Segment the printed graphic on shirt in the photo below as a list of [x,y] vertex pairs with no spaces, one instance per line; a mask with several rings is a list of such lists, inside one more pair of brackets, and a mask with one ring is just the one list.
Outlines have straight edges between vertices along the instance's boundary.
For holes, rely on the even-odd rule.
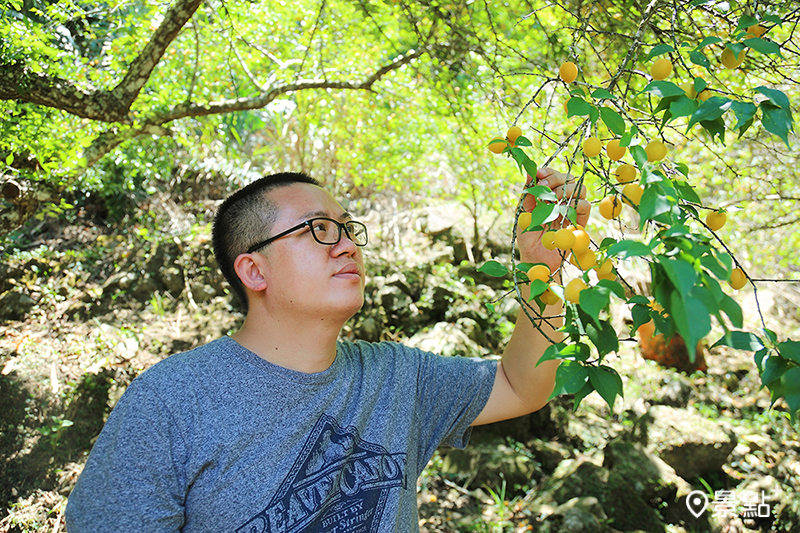
[[361,440],[355,428],[343,428],[331,417],[323,414],[315,425],[294,465],[265,509],[236,530],[237,533],[258,533],[277,532],[296,533],[308,531],[334,533],[368,533],[376,531],[390,490],[400,487],[406,488],[406,453],[391,454],[381,446]]

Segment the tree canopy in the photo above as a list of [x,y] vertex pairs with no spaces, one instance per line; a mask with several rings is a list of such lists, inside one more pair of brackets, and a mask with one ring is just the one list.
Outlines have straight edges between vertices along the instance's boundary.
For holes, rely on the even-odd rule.
[[[796,271],[798,179],[796,147],[798,28],[800,10],[780,1],[755,2],[695,0],[524,2],[512,5],[456,0],[428,1],[319,0],[262,3],[178,0],[168,6],[147,2],[91,3],[71,1],[10,0],[2,11],[0,58],[0,161],[5,161],[0,226],[7,235],[33,217],[62,214],[90,196],[100,198],[117,220],[130,216],[137,199],[180,187],[180,175],[188,168],[222,173],[238,184],[268,170],[309,170],[340,196],[365,197],[385,189],[395,195],[459,199],[477,216],[484,211],[509,209],[520,195],[537,194],[546,211],[531,213],[530,229],[570,214],[569,204],[557,205],[536,188],[523,191],[524,175],[545,164],[568,170],[590,189],[592,200],[634,203],[639,217],[630,227],[616,222],[617,236],[596,244],[597,253],[615,259],[647,258],[652,272],[655,303],[630,298],[638,324],[652,318],[663,332],[678,331],[693,342],[709,333],[713,315],[728,334],[724,343],[758,352],[757,363],[775,398],[785,396],[795,411],[800,404],[793,378],[800,370],[795,342],[731,331],[741,327],[741,309],[719,287],[738,268],[747,281],[758,281],[739,267],[759,263],[777,277]],[[578,396],[597,389],[612,405],[617,389],[615,374],[600,363],[618,339],[603,315],[612,296],[625,299],[625,288],[615,281],[601,279],[567,309],[572,344],[554,347],[549,356],[565,359],[559,390],[571,379]],[[626,148],[641,177],[636,200],[616,187],[611,159],[592,159],[582,145],[590,137],[598,146]],[[738,249],[731,250],[702,219],[706,211],[746,212],[736,224]],[[537,299],[548,289],[493,262],[487,270],[531,282]],[[499,137],[501,151],[517,165],[503,165],[486,150],[490,139]],[[668,166],[644,148],[658,140],[671,156]],[[766,241],[784,243],[771,254],[747,244]],[[573,63],[573,76],[560,75],[560,65]],[[520,138],[504,135],[511,125],[520,126]],[[624,237],[631,227],[638,240]],[[590,344],[599,359],[589,359]]]

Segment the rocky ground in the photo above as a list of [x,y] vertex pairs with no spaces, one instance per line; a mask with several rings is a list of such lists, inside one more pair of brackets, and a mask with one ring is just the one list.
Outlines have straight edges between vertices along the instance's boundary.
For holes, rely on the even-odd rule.
[[[634,342],[627,342],[610,362],[623,376],[626,396],[611,409],[593,393],[573,412],[570,398],[560,398],[532,416],[476,429],[467,451],[440,449],[418,482],[422,532],[601,532],[800,531],[800,437],[780,402],[771,410],[769,396],[761,385],[751,355],[715,348],[707,356],[709,371],[686,376],[641,359]],[[62,510],[94,440],[115,401],[138,373],[169,354],[196,346],[235,329],[242,319],[225,290],[210,253],[208,230],[199,225],[170,234],[155,234],[134,226],[116,234],[101,233],[90,223],[52,224],[36,226],[21,237],[18,250],[0,265],[0,532],[63,531]],[[423,210],[391,217],[371,216],[376,241],[384,244],[368,253],[372,271],[365,308],[344,331],[348,337],[398,340],[442,353],[490,356],[499,351],[510,332],[516,306],[510,299],[500,299],[507,288],[476,273],[469,261],[478,250],[455,217],[441,216],[450,209]],[[798,338],[800,296],[794,288],[764,288],[758,297],[772,330]],[[505,253],[502,240],[488,232],[482,248],[492,255]],[[624,310],[620,310],[619,329],[624,330]],[[401,235],[401,226],[416,229]]]

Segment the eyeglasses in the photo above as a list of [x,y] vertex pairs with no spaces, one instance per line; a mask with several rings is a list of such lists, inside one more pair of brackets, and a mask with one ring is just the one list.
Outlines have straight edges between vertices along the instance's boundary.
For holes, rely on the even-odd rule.
[[352,220],[342,223],[332,219],[323,217],[317,217],[308,220],[270,238],[260,242],[250,247],[246,253],[252,253],[266,246],[276,240],[307,226],[310,230],[313,237],[318,243],[325,245],[335,245],[340,241],[343,229],[348,239],[358,246],[365,246],[368,241],[367,227],[362,223]]

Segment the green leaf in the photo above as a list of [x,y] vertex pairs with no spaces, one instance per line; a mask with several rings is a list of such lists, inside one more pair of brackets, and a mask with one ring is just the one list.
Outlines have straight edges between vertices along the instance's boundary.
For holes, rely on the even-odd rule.
[[648,162],[647,154],[642,146],[638,145],[630,147],[630,151],[633,158],[637,166],[640,170],[645,168],[645,166]]
[[566,345],[562,343],[555,343],[557,344],[552,344],[546,348],[539,360],[537,361],[536,366],[537,366],[543,362],[556,359],[559,359],[560,352]]
[[533,160],[528,159],[523,162],[523,167],[529,176],[535,176],[538,170],[538,166]]
[[644,226],[647,222],[665,213],[669,213],[672,209],[674,204],[667,195],[665,195],[662,188],[658,186],[651,186],[647,188],[642,196],[638,209],[640,217],[640,226]]
[[536,186],[525,189],[524,192],[533,196],[539,200],[546,202],[557,201],[558,199],[556,193],[549,187],[544,186],[540,185],[536,185]]
[[490,260],[480,266],[477,270],[490,276],[495,277],[501,277],[506,276],[509,272],[505,266],[494,260]]
[[782,357],[789,360],[794,362],[800,364],[800,342],[791,340],[788,340],[783,342],[776,345],[776,347]]
[[661,55],[674,51],[674,47],[670,45],[666,44],[659,44],[654,47],[645,58],[649,60]]
[[724,144],[725,125],[724,121],[721,117],[717,119],[712,121],[701,121],[700,124],[703,129],[710,135],[712,140],[716,137],[719,137],[720,142]]
[[611,324],[607,320],[602,320],[598,324],[592,323],[586,324],[586,333],[592,343],[596,348],[600,357],[602,357],[609,353],[616,352],[619,348],[619,339],[616,332]]
[[761,375],[762,385],[768,387],[773,382],[781,378],[788,368],[788,364],[787,360],[775,355],[771,355],[766,361],[764,365],[764,370]]
[[750,27],[759,23],[759,21],[751,16],[747,15],[743,15],[739,20],[735,29],[735,31],[739,31],[748,29]]
[[590,287],[580,292],[579,299],[579,306],[592,318],[594,322],[599,324],[599,313],[609,305],[610,299],[608,291],[594,287]]
[[530,227],[539,226],[552,221],[558,218],[559,214],[556,209],[556,204],[548,203],[539,203],[531,213],[531,223]]
[[517,146],[528,147],[532,146],[532,144],[530,140],[525,137],[521,135],[515,140],[514,144]]
[[591,94],[592,98],[600,100],[605,99],[613,100],[617,98],[609,91],[605,89],[600,88],[595,90]]
[[631,315],[633,320],[632,329],[634,332],[642,325],[650,321],[651,319],[651,309],[646,305],[637,304],[633,306],[631,310]]
[[679,292],[682,298],[689,294],[697,280],[697,273],[691,264],[684,260],[675,258],[670,258],[659,255],[656,259]]
[[7,166],[9,166],[13,163],[14,159],[14,155],[15,154],[11,153],[6,157],[5,161]]
[[791,113],[791,107],[790,102],[786,94],[781,91],[762,86],[755,87],[755,91],[767,97],[771,103]]
[[736,350],[751,351],[756,352],[763,349],[764,347],[763,343],[759,337],[752,333],[743,331],[728,331],[722,338],[712,345],[712,349],[719,346],[727,346]]
[[556,372],[555,387],[548,400],[553,398],[562,394],[572,394],[582,389],[589,379],[587,368],[580,363],[567,360],[561,363]]
[[722,97],[714,96],[702,103],[691,117],[688,125],[687,130],[697,123],[703,121],[712,121],[720,117],[732,107],[733,103],[730,99]]
[[684,90],[672,82],[655,80],[649,83],[641,92],[642,93],[648,92],[653,94],[662,98],[672,96],[680,96],[685,95]]
[[638,128],[633,124],[628,131],[623,135],[620,141],[620,147],[628,147],[630,144],[634,136],[638,134]]
[[800,411],[800,368],[795,367],[788,370],[786,372],[782,378],[781,382],[783,386],[783,393],[784,399],[789,409],[791,418],[793,422],[796,422],[798,417],[798,411]]
[[707,83],[703,78],[697,77],[693,79],[693,87],[696,93],[698,94],[707,88],[708,84]]
[[626,240],[622,240],[608,248],[608,256],[613,256],[623,254],[623,258],[640,257],[648,256],[652,255],[652,250],[648,245],[638,241]]
[[573,411],[576,411],[579,405],[584,398],[589,394],[595,390],[592,384],[588,380],[584,385],[579,391],[574,394],[573,405]]
[[670,296],[670,307],[669,311],[672,318],[678,331],[684,339],[687,346],[694,347],[710,331],[711,327],[710,316],[709,312],[700,300],[691,296],[685,296],[683,299],[678,292],[673,292]]
[[744,41],[744,45],[761,53],[768,54],[775,54],[782,58],[780,47],[777,43],[761,38],[749,38]]
[[549,288],[549,284],[542,281],[543,280],[536,279],[531,282],[529,287],[530,289],[530,295],[529,302],[535,298],[543,293]]
[[569,118],[575,116],[588,116],[595,107],[584,100],[578,97],[573,97],[568,100],[567,107],[567,117]]
[[613,368],[603,365],[589,368],[589,376],[590,382],[595,389],[606,402],[612,410],[617,395],[622,396],[623,390],[623,386],[622,381],[619,375]]
[[747,130],[748,124],[752,124],[754,116],[757,110],[756,106],[750,102],[746,102],[734,101],[731,106],[731,108],[737,118],[737,123],[732,129],[739,130],[743,133],[742,129]]
[[566,346],[560,350],[561,358],[569,360],[582,361],[588,360],[591,354],[591,351],[589,346],[583,343],[574,343]]
[[785,143],[788,149],[790,147],[788,138],[789,132],[793,131],[792,117],[790,112],[765,101],[758,104],[762,111],[762,125],[764,129],[780,137]]
[[625,122],[621,115],[609,107],[601,107],[599,110],[600,116],[603,122],[608,128],[611,131],[617,135],[621,136],[625,133],[626,127]]
[[691,116],[698,109],[698,101],[690,98],[684,95],[671,103],[669,107],[670,115],[671,113],[670,121],[685,116]]
[[695,51],[699,51],[712,44],[716,44],[723,41],[720,37],[710,36],[703,39],[698,45],[695,49]]
[[681,198],[690,202],[697,203],[701,203],[701,199],[697,194],[694,189],[687,181],[674,179],[673,178],[672,182],[678,194]]
[[696,50],[691,52],[689,57],[691,62],[696,65],[701,66],[707,69],[710,69],[711,64],[704,54],[701,52]]

